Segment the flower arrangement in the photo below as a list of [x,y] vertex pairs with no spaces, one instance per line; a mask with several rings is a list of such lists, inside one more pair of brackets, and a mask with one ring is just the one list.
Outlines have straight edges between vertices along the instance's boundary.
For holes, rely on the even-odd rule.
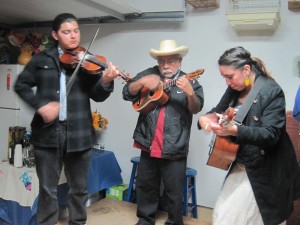
[[97,110],[94,112],[92,112],[92,117],[93,125],[95,129],[100,129],[104,130],[107,129],[108,121],[108,119],[104,117],[99,113],[98,114]]
[[48,48],[53,46],[55,43],[54,39],[49,35],[36,31],[29,31],[25,33],[18,32],[14,30],[11,30],[9,35],[8,36],[9,43],[13,45],[21,48],[21,50],[34,53],[38,53]]

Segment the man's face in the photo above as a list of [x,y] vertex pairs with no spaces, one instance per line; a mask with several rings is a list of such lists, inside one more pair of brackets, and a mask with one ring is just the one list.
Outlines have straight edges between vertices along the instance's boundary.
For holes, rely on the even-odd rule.
[[164,77],[169,78],[175,75],[178,71],[181,65],[182,59],[179,55],[171,55],[169,56],[162,56],[158,57],[157,61],[159,69],[161,73]]
[[80,42],[80,30],[77,22],[75,21],[69,21],[71,22],[66,22],[62,23],[58,31],[57,32],[53,31],[52,30],[52,35],[54,39],[58,41],[59,45],[64,51],[74,49],[78,47]]

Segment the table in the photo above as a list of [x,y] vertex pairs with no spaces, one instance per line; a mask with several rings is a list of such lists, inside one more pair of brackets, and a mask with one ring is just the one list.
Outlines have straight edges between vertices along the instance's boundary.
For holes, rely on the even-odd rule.
[[[113,152],[111,151],[94,149],[92,155],[89,171],[88,178],[88,190],[89,194],[93,194],[101,190],[108,189],[113,186],[118,185],[123,183],[123,180],[121,176],[121,169],[119,165]],[[68,198],[68,187],[65,179],[63,171],[60,181],[60,185],[58,187],[58,200],[60,205],[64,205],[67,204]]]
[[[0,225],[2,221],[4,221],[9,224],[35,225],[35,216],[37,207],[39,186],[35,168],[25,168],[27,167],[17,168],[12,166],[7,163],[0,162]],[[121,169],[113,152],[105,150],[93,150],[91,160],[88,177],[88,190],[90,195],[101,190],[107,189],[113,186],[123,183],[123,180],[121,176]],[[65,204],[68,198],[67,197],[68,189],[64,179],[61,178],[58,188],[58,198],[59,204]]]
[[121,173],[122,171],[113,152],[112,151],[102,150],[94,150],[93,153],[90,166],[88,178],[88,190],[90,194],[97,192],[97,191],[107,189],[113,186],[124,183],[123,182],[123,178],[122,180]]
[[39,188],[38,179],[34,168],[17,168],[12,166],[7,163],[0,163],[0,220],[5,221],[4,225],[5,224],[23,224],[23,220],[27,222],[27,224],[32,224],[30,221],[35,213],[34,207],[31,207],[35,205],[34,203],[37,196]]

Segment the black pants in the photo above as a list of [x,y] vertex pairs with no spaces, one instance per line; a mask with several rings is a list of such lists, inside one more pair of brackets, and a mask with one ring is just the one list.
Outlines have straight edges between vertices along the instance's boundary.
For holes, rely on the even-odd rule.
[[85,224],[87,219],[86,207],[85,206],[88,198],[87,183],[88,172],[91,153],[91,151],[87,150],[80,152],[66,153],[66,129],[65,125],[59,125],[60,144],[58,148],[44,148],[35,146],[34,149],[36,160],[36,169],[39,180],[39,196],[37,214],[37,224],[42,225],[53,225],[57,223],[59,215],[59,209],[57,195],[57,187],[63,165],[69,189],[69,200],[68,204],[69,218],[69,225]]
[[139,224],[144,225],[155,225],[155,219],[160,197],[161,180],[163,182],[165,203],[168,214],[168,218],[164,225],[183,225],[182,213],[183,185],[186,168],[186,159],[174,160],[151,158],[148,153],[142,151],[138,171],[136,192],[137,190],[137,217],[139,217]]

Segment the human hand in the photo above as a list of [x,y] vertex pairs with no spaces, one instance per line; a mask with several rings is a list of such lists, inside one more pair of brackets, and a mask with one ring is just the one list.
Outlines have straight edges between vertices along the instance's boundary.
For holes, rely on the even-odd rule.
[[210,128],[212,131],[214,133],[219,136],[236,136],[237,134],[237,125],[233,124],[226,126],[222,126],[218,123],[213,123],[215,124],[210,124]]
[[182,90],[186,95],[190,96],[194,94],[194,91],[192,86],[190,82],[185,76],[181,76],[181,78],[180,76],[176,82],[176,86]]
[[212,124],[216,124],[218,123],[218,119],[219,119],[216,113],[209,113],[211,114],[206,114],[202,116],[199,117],[198,121],[202,129],[204,129],[204,131],[208,132],[212,132],[211,124],[212,126]]
[[156,90],[158,87],[161,81],[159,76],[154,74],[150,74],[152,75],[148,75],[141,78],[140,82],[142,83],[143,87],[145,87],[149,89],[150,90]]
[[109,83],[120,75],[120,72],[117,66],[114,66],[110,61],[108,64],[108,68],[103,72],[102,80],[103,78],[103,84],[108,85]]
[[51,122],[58,117],[60,108],[60,103],[58,102],[53,101],[41,107],[37,110],[37,112],[43,119],[45,123],[49,123]]

